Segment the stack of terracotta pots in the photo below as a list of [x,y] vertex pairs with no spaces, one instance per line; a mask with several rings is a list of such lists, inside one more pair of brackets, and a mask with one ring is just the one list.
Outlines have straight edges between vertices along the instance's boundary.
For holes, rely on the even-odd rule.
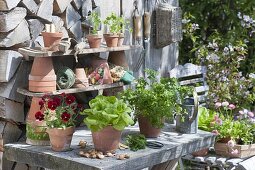
[[[52,58],[50,57],[35,57],[34,59],[32,68],[29,77],[29,91],[36,92],[45,92],[43,93],[51,92],[56,90],[56,76],[53,65]],[[29,144],[36,145],[49,145],[49,137],[47,133],[46,132],[46,123],[43,121],[36,121],[35,116],[36,112],[40,111],[44,111],[40,108],[39,102],[42,98],[34,97],[33,96],[27,119],[27,138],[26,142]],[[62,35],[62,33],[43,32],[44,46],[45,46],[47,50],[56,51],[58,50],[58,45],[61,39]]]

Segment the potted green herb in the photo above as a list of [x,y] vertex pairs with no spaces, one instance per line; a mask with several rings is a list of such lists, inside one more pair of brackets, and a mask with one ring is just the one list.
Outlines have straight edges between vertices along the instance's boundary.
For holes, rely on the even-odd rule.
[[102,37],[102,35],[99,35],[98,32],[100,28],[101,20],[98,13],[94,11],[93,11],[89,17],[88,18],[88,19],[92,25],[93,29],[92,29],[90,34],[88,35],[87,36],[88,41],[90,46],[90,48],[99,48],[101,43]]
[[132,29],[130,27],[130,21],[126,19],[122,16],[118,17],[119,33],[118,31],[119,37],[118,42],[118,46],[122,46],[123,44],[125,35],[124,35],[126,30],[129,30],[127,31],[132,32]]
[[138,119],[140,129],[140,133],[145,135],[147,137],[158,137],[162,128],[164,124],[164,119],[173,119],[173,115],[177,112],[180,113],[182,110],[181,104],[177,103],[179,96],[177,92],[181,87],[175,78],[161,78],[158,82],[156,79],[157,71],[147,69],[146,74],[148,75],[146,79],[144,78],[139,78],[137,81],[136,87],[134,90],[130,89],[125,90],[121,95],[123,99],[129,103],[133,107],[135,111],[135,115]]
[[121,29],[119,21],[120,21],[120,19],[115,13],[111,13],[111,15],[107,16],[105,20],[102,22],[107,26],[108,30],[108,33],[104,35],[105,40],[108,47],[117,47],[118,45],[118,41],[119,37],[118,33],[119,33]]
[[118,148],[121,136],[121,131],[126,127],[134,123],[132,119],[129,114],[131,112],[131,108],[127,106],[127,104],[122,100],[117,99],[115,96],[104,96],[100,95],[93,99],[89,103],[90,109],[86,109],[80,114],[88,116],[84,120],[84,122],[92,132],[92,136],[94,145],[96,150],[104,152],[116,150]]

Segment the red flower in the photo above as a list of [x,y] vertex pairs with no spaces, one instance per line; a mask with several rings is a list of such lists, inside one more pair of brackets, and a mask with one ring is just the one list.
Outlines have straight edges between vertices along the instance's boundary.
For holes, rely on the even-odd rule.
[[44,115],[41,111],[38,111],[37,113],[36,111],[35,118],[40,121],[44,120]]
[[71,116],[69,113],[65,112],[63,112],[61,116],[62,121],[64,122],[68,122]]
[[44,101],[42,100],[39,101],[40,109],[41,110],[44,106]]
[[70,105],[71,104],[77,99],[72,95],[68,95],[65,100],[66,100],[66,104]]
[[56,102],[52,100],[51,100],[49,101],[48,102],[48,108],[52,110],[55,110],[57,107],[58,106]]
[[58,105],[56,106],[60,106],[61,102],[61,98],[56,96],[53,98],[53,102],[54,102]]

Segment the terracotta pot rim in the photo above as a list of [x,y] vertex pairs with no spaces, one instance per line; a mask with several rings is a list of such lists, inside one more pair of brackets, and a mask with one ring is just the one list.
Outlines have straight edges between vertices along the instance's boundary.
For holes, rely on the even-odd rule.
[[63,33],[61,32],[56,32],[54,33],[50,32],[46,32],[45,31],[41,32],[42,35],[46,37],[62,37],[63,35]]
[[103,34],[104,37],[119,38],[119,36],[116,32],[115,34],[113,33],[106,33],[108,34]]
[[85,37],[88,38],[101,39],[104,37],[102,35],[94,34],[89,34]]

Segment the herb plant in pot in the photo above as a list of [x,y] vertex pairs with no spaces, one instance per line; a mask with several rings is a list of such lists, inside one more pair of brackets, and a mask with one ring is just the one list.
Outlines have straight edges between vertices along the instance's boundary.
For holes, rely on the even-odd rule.
[[39,103],[40,107],[44,110],[43,112],[39,111],[35,114],[35,118],[39,121],[45,121],[47,126],[47,132],[49,135],[52,150],[57,151],[65,151],[69,149],[74,131],[75,127],[74,126],[74,121],[76,117],[79,110],[79,106],[76,102],[75,96],[62,94],[58,96],[44,96],[40,102],[39,100]]
[[88,35],[87,36],[88,42],[90,46],[90,48],[99,48],[101,43],[102,37],[103,36],[98,34],[99,27],[100,29],[101,20],[98,13],[94,11],[93,11],[89,17],[88,18],[90,22],[92,25],[93,29],[92,29],[90,34]]
[[130,89],[125,90],[121,95],[123,99],[129,103],[133,107],[135,111],[135,115],[138,119],[140,131],[140,133],[148,137],[157,137],[160,135],[161,129],[164,125],[164,119],[173,119],[174,112],[181,112],[182,108],[177,102],[178,96],[176,92],[177,88],[177,80],[173,78],[161,78],[158,82],[156,79],[157,71],[147,69],[145,71],[147,75],[147,79],[143,78],[139,78],[137,81],[136,87],[134,90]]
[[118,23],[119,27],[118,31],[119,29],[118,36],[119,34],[118,42],[117,46],[122,46],[124,41],[125,33],[126,30],[130,32],[132,32],[132,29],[128,26],[130,26],[130,21],[126,19],[122,16],[118,17]]
[[108,33],[106,34],[104,34],[104,38],[106,42],[106,45],[109,47],[117,47],[118,45],[119,36],[118,32],[119,33],[121,28],[120,27],[119,18],[115,13],[111,13],[111,15],[106,17],[106,18],[103,23],[106,25],[108,29]]
[[115,96],[104,96],[100,95],[93,99],[89,103],[90,109],[86,109],[80,114],[88,116],[84,120],[85,123],[92,132],[92,137],[94,145],[96,150],[106,153],[108,151],[112,151],[118,148],[121,136],[121,131],[126,127],[134,123],[132,119],[129,114],[131,112],[131,108],[127,106],[127,104],[122,100],[117,99]]

